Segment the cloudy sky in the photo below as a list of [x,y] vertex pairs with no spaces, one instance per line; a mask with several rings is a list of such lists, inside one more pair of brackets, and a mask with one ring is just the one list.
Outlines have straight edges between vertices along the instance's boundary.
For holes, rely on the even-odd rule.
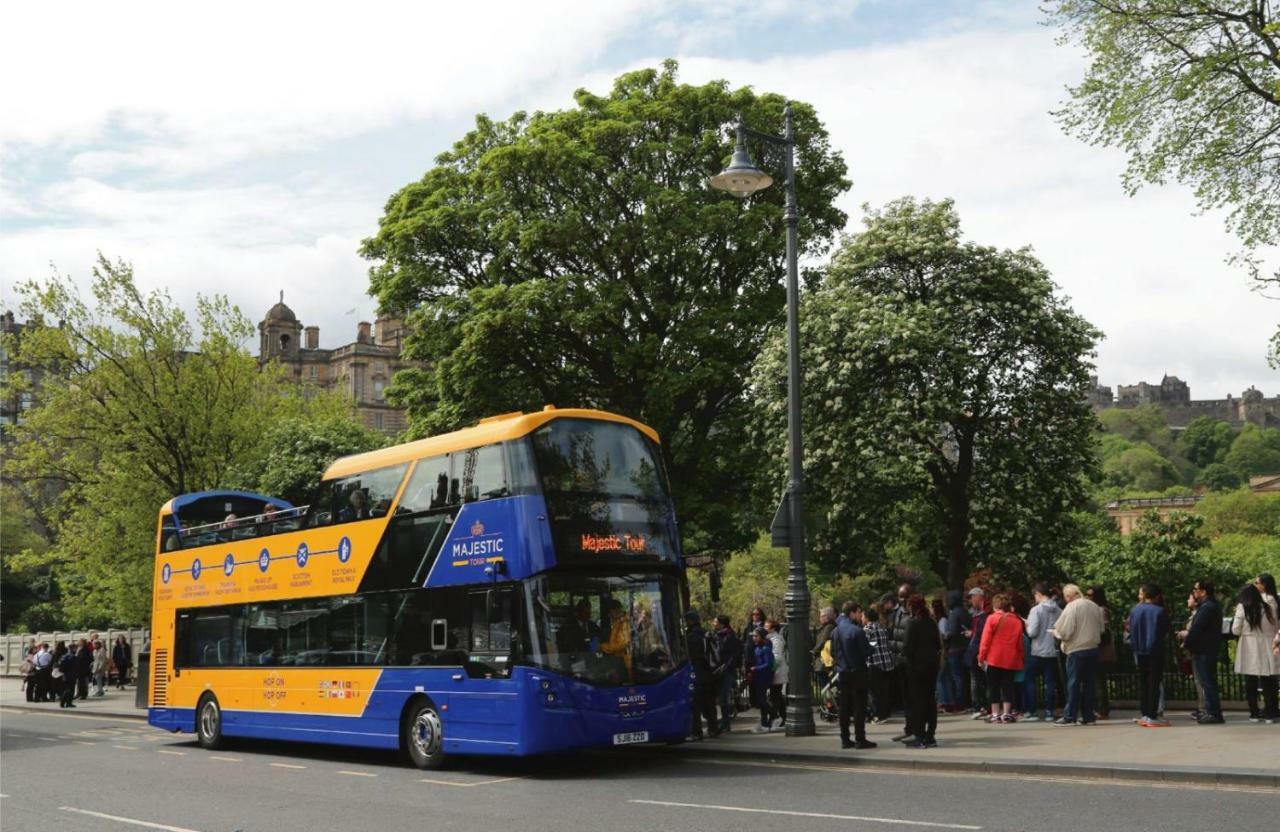
[[1113,385],[1179,374],[1198,398],[1219,397],[1255,384],[1270,396],[1280,393],[1280,380],[1263,359],[1280,305],[1251,292],[1244,276],[1223,263],[1236,246],[1217,216],[1198,215],[1189,191],[1173,185],[1127,197],[1118,183],[1124,157],[1064,136],[1049,114],[1082,71],[1082,57],[1057,45],[1031,2],[966,0],[727,0],[700,4],[663,0],[551,2],[366,3],[24,4],[8,8],[0,68],[0,247],[0,300],[11,306],[15,282],[57,270],[84,279],[98,252],[132,261],[144,287],[165,286],[189,308],[197,292],[225,292],[256,322],[281,292],[305,324],[318,324],[325,347],[352,341],[356,323],[374,314],[358,242],[373,232],[387,196],[428,169],[435,155],[468,130],[475,114],[568,107],[578,86],[605,92],[614,75],[674,56],[691,84],[720,78],[814,103],[849,165],[854,186],[843,200],[855,229],[864,203],[879,204],[904,194],[956,200],[969,237],[986,244],[1033,247],[1079,310],[1107,333],[1097,361],[1102,382]]

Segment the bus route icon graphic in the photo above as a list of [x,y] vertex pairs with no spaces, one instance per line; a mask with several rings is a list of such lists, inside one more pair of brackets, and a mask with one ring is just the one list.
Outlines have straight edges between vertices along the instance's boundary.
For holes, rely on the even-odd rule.
[[224,575],[230,577],[233,573],[235,565],[234,554],[229,553],[224,557],[223,568]]
[[305,568],[309,557],[309,550],[305,542],[300,542],[296,551],[296,561],[299,568]]
[[166,584],[169,583],[171,577],[172,571],[171,565],[167,563],[163,565],[161,574],[162,582]]
[[270,562],[270,557],[269,550],[263,547],[258,558],[258,566],[261,572],[265,573],[268,570]]
[[202,565],[200,559],[196,557],[193,561],[191,569],[192,581],[198,581],[202,570]]
[[352,552],[352,544],[348,537],[344,536],[339,542],[337,550],[338,557],[340,562],[345,564],[350,559]]

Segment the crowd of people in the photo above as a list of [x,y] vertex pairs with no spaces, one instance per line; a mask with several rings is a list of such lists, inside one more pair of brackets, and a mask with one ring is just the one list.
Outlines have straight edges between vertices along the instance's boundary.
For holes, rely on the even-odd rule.
[[35,703],[58,701],[61,708],[76,708],[75,701],[105,696],[109,682],[118,690],[125,690],[133,663],[131,646],[123,635],[118,636],[114,644],[103,642],[96,632],[76,641],[57,640],[51,649],[48,642],[32,642],[26,647],[20,671],[26,701]]
[[[1061,727],[1089,725],[1110,718],[1110,675],[1116,668],[1118,641],[1127,644],[1137,673],[1139,712],[1133,723],[1145,728],[1166,728],[1163,681],[1175,640],[1189,660],[1199,702],[1191,717],[1200,725],[1224,723],[1217,675],[1224,639],[1237,639],[1233,670],[1243,677],[1250,722],[1274,724],[1280,717],[1280,609],[1274,576],[1264,573],[1238,591],[1233,618],[1225,618],[1212,581],[1197,579],[1187,598],[1187,625],[1175,633],[1164,593],[1154,582],[1141,585],[1129,614],[1117,622],[1102,586],[1035,584],[1028,598],[1016,592],[994,592],[978,587],[928,601],[908,583],[866,607],[854,601],[821,610],[811,654],[817,689],[830,693],[844,748],[869,749],[877,746],[866,737],[866,725],[885,723],[898,711],[904,715],[904,728],[893,739],[914,748],[934,748],[939,714],[966,714],[989,723],[1042,722]],[[688,639],[695,677],[694,738],[730,731],[740,688],[760,715],[758,733],[785,726],[788,671],[785,628],[757,607],[737,632],[728,616],[718,615],[711,633],[703,629],[696,611],[688,613]]]

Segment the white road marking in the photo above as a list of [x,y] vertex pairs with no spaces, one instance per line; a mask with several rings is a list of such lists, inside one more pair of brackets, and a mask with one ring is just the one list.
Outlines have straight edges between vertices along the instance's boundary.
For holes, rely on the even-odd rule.
[[508,782],[518,780],[527,779],[523,776],[500,778],[474,782],[461,782],[445,780],[431,779],[420,779],[421,782],[437,785],[454,786],[467,788]]
[[300,765],[280,763],[270,763],[269,766],[290,769],[305,769],[307,766]]
[[374,773],[345,770],[338,770],[337,773],[351,776],[372,777],[377,777],[378,775]]
[[0,794],[0,799],[8,798],[9,796],[10,795],[4,794]]
[[98,743],[88,741],[80,740],[75,740],[74,743],[89,746],[93,746]]
[[128,750],[133,751],[139,749],[135,746],[117,745],[113,745],[112,747],[117,749],[124,750]]
[[208,759],[221,761],[232,762],[240,762],[243,760],[241,758],[213,755],[209,755]]
[[681,808],[692,808],[758,814],[867,822],[962,830],[982,830],[982,826],[920,821],[901,819],[783,810],[749,808],[723,805],[687,803],[632,799],[628,803]]
[[43,741],[54,742],[59,742],[58,738],[54,737],[47,737],[41,736],[36,738]]
[[157,753],[164,754],[172,755],[181,756],[187,753],[182,751],[177,751],[165,749],[157,749]]
[[166,832],[197,832],[197,830],[119,816],[65,806],[61,806],[59,810],[71,812],[132,825],[148,828],[162,830]]

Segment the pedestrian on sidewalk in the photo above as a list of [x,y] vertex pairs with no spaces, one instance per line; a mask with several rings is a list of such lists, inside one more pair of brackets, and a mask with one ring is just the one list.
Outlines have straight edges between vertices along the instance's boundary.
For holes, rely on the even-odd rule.
[[721,711],[719,732],[729,731],[735,714],[734,697],[736,689],[738,672],[742,665],[743,649],[731,626],[729,616],[721,614],[716,618],[715,650],[712,671],[717,687]]
[[59,641],[55,650],[55,666],[54,675],[59,681],[61,686],[60,701],[60,708],[73,708],[77,707],[74,703],[77,691],[76,681],[79,664],[76,653],[69,649],[64,642]]
[[894,657],[888,633],[880,623],[880,612],[873,606],[862,611],[864,633],[867,639],[870,652],[868,660],[868,689],[871,699],[873,714],[871,721],[875,724],[886,724],[891,716],[889,686],[892,680]]
[[19,669],[22,680],[22,688],[27,702],[35,702],[35,659],[38,649],[34,644],[27,647]]
[[[865,730],[870,667],[868,663],[872,649],[863,626],[865,619],[859,606],[851,601],[846,601],[831,640],[831,651],[838,680],[838,717],[842,748],[871,749],[877,745],[867,740]],[[851,719],[853,724],[853,737],[849,737]]]
[[1177,634],[1183,646],[1191,655],[1193,673],[1203,698],[1203,712],[1196,718],[1199,724],[1221,724],[1225,721],[1222,714],[1217,681],[1217,665],[1222,643],[1223,612],[1215,596],[1215,587],[1208,578],[1200,578],[1195,582],[1191,594],[1195,602],[1195,611],[1186,629]]
[[985,671],[979,666],[978,655],[982,636],[989,613],[986,604],[986,594],[981,588],[975,587],[969,590],[968,597],[972,612],[971,621],[964,660],[970,679],[973,719],[983,719],[988,716],[990,700],[987,688]]
[[1042,709],[1044,721],[1051,722],[1054,718],[1057,697],[1058,667],[1058,647],[1053,632],[1062,611],[1051,597],[1046,583],[1040,581],[1031,589],[1035,603],[1030,611],[1026,623],[1026,635],[1031,641],[1030,653],[1026,660],[1024,687],[1025,717],[1028,721],[1037,721],[1041,718],[1036,714],[1037,690],[1037,678],[1043,678],[1044,694]]
[[1138,604],[1130,611],[1129,626],[1132,652],[1135,656],[1139,670],[1140,716],[1137,724],[1142,727],[1156,728],[1169,726],[1169,722],[1161,717],[1159,702],[1165,659],[1166,643],[1170,630],[1168,614],[1160,601],[1162,594],[1158,584],[1147,582],[1138,591]]
[[749,669],[751,704],[760,710],[760,725],[754,730],[759,733],[772,731],[772,722],[773,716],[769,699],[769,693],[774,674],[775,664],[773,648],[764,627],[756,629],[752,637],[751,663]]
[[686,625],[686,636],[694,689],[691,705],[691,735],[696,741],[704,737],[703,723],[705,719],[707,732],[714,738],[719,734],[715,705],[716,701],[716,691],[712,674],[714,646],[711,636],[701,627],[700,618],[697,612],[691,609],[685,613]]
[[965,659],[968,641],[968,631],[972,624],[972,617],[965,606],[963,593],[957,589],[947,593],[947,614],[944,641],[946,651],[945,664],[945,672],[950,674],[952,688],[955,693],[953,711],[960,712],[969,708],[971,703],[970,686]]
[[124,635],[118,635],[112,651],[112,661],[115,667],[117,675],[117,689],[124,690],[128,680],[130,669],[132,665],[131,647]]
[[1060,726],[1076,725],[1079,718],[1081,724],[1090,725],[1096,721],[1095,706],[1096,687],[1095,680],[1099,656],[1099,647],[1105,625],[1105,612],[1094,601],[1083,596],[1077,584],[1067,584],[1062,589],[1064,600],[1068,601],[1051,632],[1060,642],[1066,657],[1066,674],[1067,694],[1063,714],[1054,724]]
[[94,687],[94,696],[99,697],[105,696],[108,668],[110,660],[108,650],[101,640],[93,644],[93,661],[92,668]]
[[1096,718],[1100,720],[1110,720],[1110,699],[1109,682],[1110,674],[1116,660],[1116,650],[1114,636],[1111,626],[1111,612],[1104,588],[1100,585],[1092,585],[1085,590],[1085,597],[1099,608],[1102,614],[1103,627],[1097,651],[1096,669],[1097,679],[1097,711]]
[[819,626],[814,634],[811,651],[812,669],[815,675],[818,690],[824,689],[829,682],[831,671],[825,663],[823,657],[823,652],[836,627],[836,614],[833,607],[824,607],[819,614]]
[[[1235,662],[1235,672],[1245,676],[1246,697],[1252,722],[1264,721],[1272,725],[1280,716],[1277,682],[1280,675],[1280,658],[1271,647],[1275,642],[1280,624],[1280,614],[1277,610],[1275,601],[1266,601],[1256,585],[1248,583],[1239,593],[1237,606],[1232,624],[1232,632],[1239,637]],[[1263,692],[1263,709],[1259,708],[1259,687]]]
[[1013,612],[1011,599],[1006,594],[997,594],[992,601],[993,610],[984,628],[978,658],[987,675],[987,682],[992,702],[991,723],[1011,723],[1016,721],[1012,713],[1015,694],[1014,675],[1025,665],[1024,626],[1022,620]]
[[787,651],[786,640],[777,620],[771,617],[766,619],[765,629],[767,638],[773,650],[775,667],[771,685],[768,692],[771,713],[778,719],[778,728],[786,725],[786,705],[785,686],[789,678],[789,668],[787,662]]
[[89,682],[92,675],[93,663],[93,656],[89,641],[81,638],[76,645],[74,652],[74,656],[76,663],[76,671],[75,675],[76,685],[75,695],[78,700],[87,700],[89,689]]
[[[959,699],[958,693],[954,685],[954,681],[944,660],[940,664],[935,686],[935,696],[938,713],[949,713],[953,712]],[[930,613],[938,629],[941,642],[945,645],[948,639],[950,623],[947,613],[947,609],[942,597],[934,597],[929,603]]]
[[53,690],[51,673],[53,666],[53,657],[47,642],[40,644],[34,659],[35,667],[34,680],[35,686],[34,701],[41,702],[51,701]]
[[942,663],[943,643],[937,624],[932,618],[923,596],[916,594],[909,598],[906,605],[910,615],[906,632],[903,651],[910,717],[908,721],[915,731],[915,735],[907,741],[907,747],[922,749],[936,747],[937,704],[935,696],[937,675]]

